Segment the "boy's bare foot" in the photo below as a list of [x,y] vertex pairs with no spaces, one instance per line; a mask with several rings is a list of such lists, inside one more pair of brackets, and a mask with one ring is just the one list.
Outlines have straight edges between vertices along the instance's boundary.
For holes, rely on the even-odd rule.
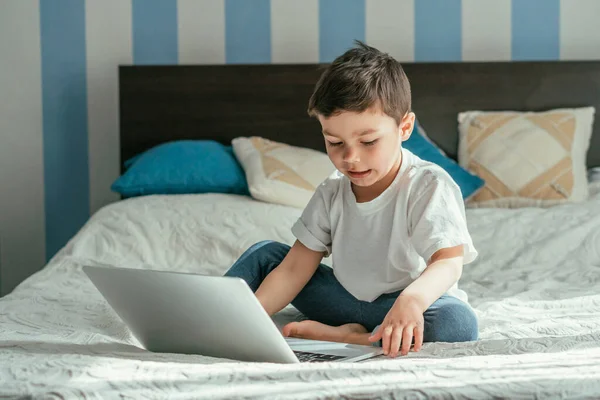
[[283,335],[287,337],[293,337],[307,339],[327,341],[347,343],[351,344],[372,345],[368,340],[370,333],[362,325],[355,323],[351,323],[339,326],[330,326],[311,320],[306,320],[299,322],[291,322],[283,327]]

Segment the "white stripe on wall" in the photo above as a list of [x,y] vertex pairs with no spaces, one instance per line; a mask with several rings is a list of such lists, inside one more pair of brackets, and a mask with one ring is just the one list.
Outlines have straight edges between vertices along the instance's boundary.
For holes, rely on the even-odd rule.
[[0,109],[0,256],[0,264],[4,273],[2,277],[3,292],[11,290],[15,284],[43,267],[45,263],[45,232],[42,109],[39,0],[4,0],[0,7],[0,52],[1,56],[0,69],[0,93],[2,97]]
[[600,59],[600,30],[597,26],[600,15],[600,1],[596,0],[561,0],[560,27],[560,59]]
[[407,62],[414,61],[414,0],[366,0],[366,42],[370,45],[389,54],[397,60],[403,62]]
[[225,64],[225,9],[224,0],[178,0],[178,6],[179,64]]
[[511,59],[511,0],[462,0],[462,61],[502,61]]
[[132,13],[130,0],[86,0],[86,28],[87,44],[86,48],[87,68],[88,116],[89,169],[90,183],[90,213],[92,214],[106,204],[118,200],[118,196],[110,191],[110,185],[120,174],[118,96],[118,65],[132,64]]
[[318,0],[271,0],[271,55],[273,63],[317,63],[319,58],[319,7]]

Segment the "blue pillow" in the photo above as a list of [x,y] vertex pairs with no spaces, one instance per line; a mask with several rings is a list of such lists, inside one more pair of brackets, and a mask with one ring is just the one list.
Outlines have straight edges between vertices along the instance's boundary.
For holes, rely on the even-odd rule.
[[445,170],[454,180],[460,188],[462,193],[463,199],[467,199],[483,186],[485,182],[482,178],[471,173],[463,168],[453,160],[442,153],[440,149],[428,140],[421,134],[419,125],[416,122],[413,131],[409,139],[403,143],[403,146],[422,159],[436,164]]
[[245,173],[234,155],[232,148],[211,140],[185,140],[170,142],[156,146],[126,161],[127,171],[112,184],[111,189],[125,197],[158,194],[220,193],[249,194]]

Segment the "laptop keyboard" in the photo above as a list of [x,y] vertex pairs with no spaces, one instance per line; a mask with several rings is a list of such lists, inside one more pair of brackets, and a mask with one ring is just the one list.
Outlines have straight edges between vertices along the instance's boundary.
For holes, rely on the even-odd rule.
[[316,353],[297,351],[293,351],[296,355],[300,362],[322,362],[333,361],[345,358],[344,356],[328,355],[329,354]]

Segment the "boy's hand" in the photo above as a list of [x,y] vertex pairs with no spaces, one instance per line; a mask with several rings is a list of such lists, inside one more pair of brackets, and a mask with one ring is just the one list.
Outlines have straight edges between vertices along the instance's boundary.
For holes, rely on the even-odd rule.
[[414,346],[413,351],[418,352],[422,346],[423,340],[424,319],[421,308],[416,300],[408,296],[404,296],[400,295],[386,316],[384,320],[375,334],[369,337],[369,342],[374,342],[382,340],[382,346],[384,354],[392,357],[396,357],[401,347],[401,355],[407,355],[414,336]]

